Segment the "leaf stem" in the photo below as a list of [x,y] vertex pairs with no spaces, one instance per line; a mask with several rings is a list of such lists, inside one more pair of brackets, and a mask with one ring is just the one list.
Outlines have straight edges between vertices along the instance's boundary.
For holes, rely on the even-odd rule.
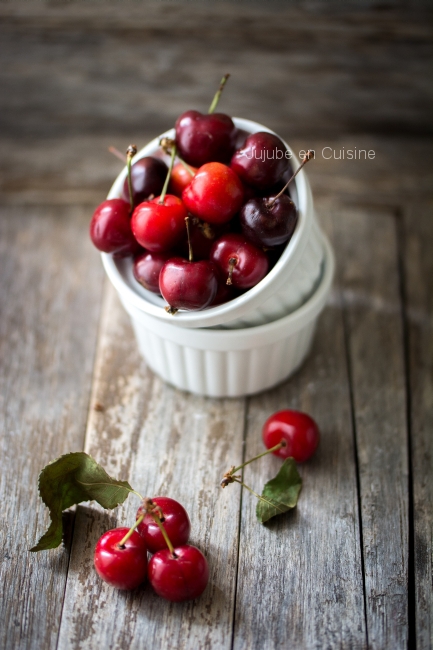
[[286,440],[281,440],[281,442],[276,445],[275,446],[256,456],[247,461],[239,466],[234,468],[231,472],[231,475],[235,473],[246,466],[247,465],[257,460],[266,455],[278,450],[287,445],[288,444],[284,441]]
[[167,175],[164,184],[161,195],[160,194],[159,204],[164,204],[165,197],[167,192],[168,186],[172,171],[176,154],[176,146],[174,143],[171,152],[171,159]]
[[126,542],[132,535],[135,530],[143,520],[145,516],[145,514],[143,514],[137,519],[135,523],[124,537],[119,543],[118,546],[123,548]]
[[220,83],[220,85],[213,99],[207,114],[210,114],[214,112],[216,108],[220,98],[222,92],[227,81],[230,76],[230,74],[225,74]]
[[254,491],[242,481],[239,479],[233,479],[238,483],[245,488],[257,498],[267,504],[272,506],[279,510],[283,513],[284,511],[280,508],[274,503],[268,500]]

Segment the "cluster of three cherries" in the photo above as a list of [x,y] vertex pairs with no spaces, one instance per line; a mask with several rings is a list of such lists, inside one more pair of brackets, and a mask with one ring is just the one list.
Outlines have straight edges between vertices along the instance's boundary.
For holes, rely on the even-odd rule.
[[[191,526],[187,512],[179,502],[167,497],[145,498],[137,512],[135,525],[130,529],[123,527],[110,530],[103,534],[96,544],[94,555],[94,565],[99,576],[110,585],[123,590],[133,590],[148,579],[157,594],[165,599],[176,602],[194,599],[201,595],[208,583],[209,571],[207,560],[197,547],[187,544]],[[153,554],[148,563],[148,551]]]
[[[202,114],[196,111],[187,111],[176,121],[176,141],[163,144],[165,151],[171,148],[171,162],[169,171],[161,159],[147,156],[129,167],[130,174],[124,185],[123,199],[107,200],[97,208],[91,223],[91,237],[98,249],[118,255],[136,254],[133,274],[146,289],[162,294],[173,313],[178,309],[195,310],[221,303],[254,286],[267,274],[270,262],[266,250],[281,252],[281,246],[289,240],[296,226],[297,212],[294,204],[286,192],[288,184],[281,181],[290,167],[285,144],[273,133],[261,132],[246,136],[240,133],[229,116],[219,113]],[[187,230],[189,247],[187,259],[178,251],[185,252]],[[181,161],[174,166],[176,152]],[[244,143],[235,150],[244,137]]]

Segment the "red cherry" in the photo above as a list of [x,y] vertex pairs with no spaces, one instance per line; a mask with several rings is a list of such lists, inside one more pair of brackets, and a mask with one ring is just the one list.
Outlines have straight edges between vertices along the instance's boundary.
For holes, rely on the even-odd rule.
[[244,196],[242,183],[233,171],[228,167],[218,162],[214,162],[202,165],[188,187],[183,192],[182,199],[189,212],[201,219],[212,224],[222,224],[228,222],[241,208]]
[[94,563],[97,573],[105,582],[119,589],[130,590],[134,589],[145,581],[147,573],[147,550],[144,538],[134,531],[122,548],[119,544],[128,532],[129,528],[123,527],[107,531],[97,542],[94,554]]
[[160,273],[160,292],[170,307],[174,310],[182,309],[187,310],[202,310],[211,304],[217,292],[218,285],[217,270],[211,262],[203,261],[191,262],[179,257],[175,257],[166,262]]
[[277,136],[267,132],[258,132],[248,136],[244,144],[233,156],[230,166],[242,180],[244,182],[251,185],[259,190],[270,188],[278,182],[289,166],[289,153],[284,144]]
[[234,233],[230,233],[222,236],[215,242],[211,250],[210,258],[219,268],[224,277],[230,278],[232,286],[242,289],[247,289],[252,287],[262,280],[268,271],[269,265],[268,258],[264,252],[245,240],[244,236]]
[[225,114],[219,113],[203,114],[197,111],[191,110],[184,113],[177,119],[175,127],[176,131],[176,142],[180,156],[188,163],[197,167],[209,162],[228,162],[234,150],[237,136],[237,130],[231,118]]
[[185,232],[185,218],[188,216],[185,207],[180,199],[172,195],[166,194],[163,204],[159,204],[160,196],[150,201],[142,203],[136,207],[133,213],[131,223],[133,233],[138,242],[146,249],[152,252],[164,252],[168,251],[178,244]]
[[214,299],[211,304],[213,306],[217,306],[226,302],[236,297],[232,286],[226,284],[226,279],[222,280],[219,277],[217,292]]
[[95,247],[102,252],[112,253],[118,256],[126,256],[134,253],[138,251],[139,247],[132,233],[130,216],[129,212],[130,208],[129,203],[120,199],[110,199],[101,203],[96,209],[93,215],[90,225],[90,236]]
[[[189,537],[191,525],[187,512],[180,503],[173,499],[166,497],[156,497],[151,500],[160,508],[161,515],[160,516],[164,527],[173,546],[181,546],[187,543]],[[167,545],[160,529],[150,514],[146,514],[142,522],[138,525],[137,530],[144,538],[148,550],[152,553],[167,549]],[[137,517],[143,513],[140,508],[137,513]]]
[[308,415],[302,412],[293,410],[283,410],[274,414],[265,422],[262,433],[264,444],[269,449],[281,442],[284,439],[287,445],[272,453],[282,458],[292,457],[298,462],[303,462],[309,459],[314,453],[319,443],[320,435],[319,429],[315,421]]
[[160,272],[165,263],[170,257],[170,253],[157,253],[145,252],[135,258],[133,266],[133,273],[135,278],[142,286],[151,291],[158,294],[160,293],[159,284],[159,280]]
[[170,178],[168,191],[169,193],[182,198],[182,192],[191,182],[198,169],[194,167],[190,167],[193,173],[192,174],[187,170],[183,164],[180,162],[174,165]]
[[190,545],[183,545],[174,549],[175,558],[168,549],[162,550],[153,555],[149,563],[148,575],[149,580],[157,594],[168,600],[176,602],[194,599],[200,596],[206,588],[209,577],[209,570],[207,560],[198,548]]
[[[150,195],[157,196],[161,193],[168,170],[167,166],[162,160],[149,156],[141,159],[132,165],[131,170],[131,179],[132,183],[134,204],[135,206],[147,199]],[[129,192],[128,179],[126,178],[124,182],[122,197],[129,202]]]

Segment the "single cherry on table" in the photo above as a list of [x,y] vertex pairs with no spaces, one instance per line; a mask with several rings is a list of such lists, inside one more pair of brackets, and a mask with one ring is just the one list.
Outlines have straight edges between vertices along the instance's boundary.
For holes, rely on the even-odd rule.
[[138,532],[134,531],[124,543],[120,545],[125,536],[130,532],[130,528],[123,527],[110,530],[103,534],[96,544],[94,555],[94,566],[99,576],[110,585],[123,590],[133,590],[146,580],[148,566],[147,549],[144,539]]
[[262,435],[265,446],[269,449],[277,445],[284,439],[287,445],[272,453],[282,458],[292,457],[298,462],[303,462],[311,458],[317,448],[320,438],[320,433],[317,423],[308,415],[300,411],[292,410],[282,410],[271,415],[263,426]]
[[209,567],[206,559],[199,549],[193,546],[187,544],[174,548],[174,554],[169,549],[161,550],[154,554],[149,562],[148,573],[149,581],[157,594],[170,601],[178,602],[195,599],[201,595],[207,586],[209,575]]
[[[175,547],[184,545],[188,542],[191,526],[190,521],[187,513],[183,506],[175,500],[168,497],[154,497],[152,500],[156,507],[156,513],[162,523],[171,542]],[[147,513],[142,521],[137,528],[138,533],[143,537],[148,550],[152,553],[167,549],[167,544],[162,533],[160,528],[150,513]],[[137,512],[137,518],[144,514],[140,507]]]

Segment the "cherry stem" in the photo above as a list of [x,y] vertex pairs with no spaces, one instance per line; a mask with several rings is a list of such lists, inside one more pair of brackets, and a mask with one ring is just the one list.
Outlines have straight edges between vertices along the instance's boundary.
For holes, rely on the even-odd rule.
[[183,159],[178,156],[177,155],[178,160],[190,175],[194,177],[195,173],[192,169]]
[[279,193],[275,196],[273,200],[267,204],[267,208],[270,209],[272,208],[277,200],[285,191],[293,180],[308,161],[314,158],[314,153],[310,150],[308,150],[305,155],[299,167]]
[[220,85],[213,99],[207,114],[212,114],[215,110],[218,104],[221,95],[225,85],[227,81],[230,76],[230,74],[225,74],[220,83]]
[[229,259],[229,270],[228,277],[226,283],[228,285],[232,285],[232,277],[234,269],[238,261],[235,257]]
[[281,442],[271,448],[268,449],[264,452],[252,458],[239,466],[232,469],[230,473],[233,474],[253,462],[269,454],[282,448],[287,446],[286,440],[281,440]]
[[174,164],[174,162],[176,154],[176,146],[174,143],[171,152],[171,158],[170,163],[167,174],[159,201],[159,204],[164,204],[165,197],[167,192],[169,182]]
[[160,518],[155,513],[151,512],[150,513],[150,514],[159,528],[170,551],[173,557],[177,557],[175,553],[174,548],[162,522]]
[[[175,140],[165,137],[160,139],[160,145],[163,150],[166,154],[171,155],[172,151],[172,147],[175,146]],[[182,165],[188,172],[192,176],[196,175],[191,167],[177,154],[176,156],[179,161]]]
[[131,167],[131,163],[133,156],[137,153],[137,149],[136,145],[129,145],[126,152],[127,161],[128,184],[130,203],[130,212],[131,214],[134,208],[133,190],[132,186]]
[[143,514],[137,519],[135,523],[130,529],[124,537],[119,543],[118,546],[122,548],[125,544],[126,542],[132,535],[135,530],[143,520],[145,516],[145,514]]
[[125,157],[116,147],[112,146],[110,146],[109,148],[108,146],[108,151],[114,155],[118,158],[124,163],[126,162],[126,158]]
[[189,262],[193,262],[193,253],[190,236],[190,229],[189,216],[185,217],[185,221],[187,233],[188,246],[189,254]]

